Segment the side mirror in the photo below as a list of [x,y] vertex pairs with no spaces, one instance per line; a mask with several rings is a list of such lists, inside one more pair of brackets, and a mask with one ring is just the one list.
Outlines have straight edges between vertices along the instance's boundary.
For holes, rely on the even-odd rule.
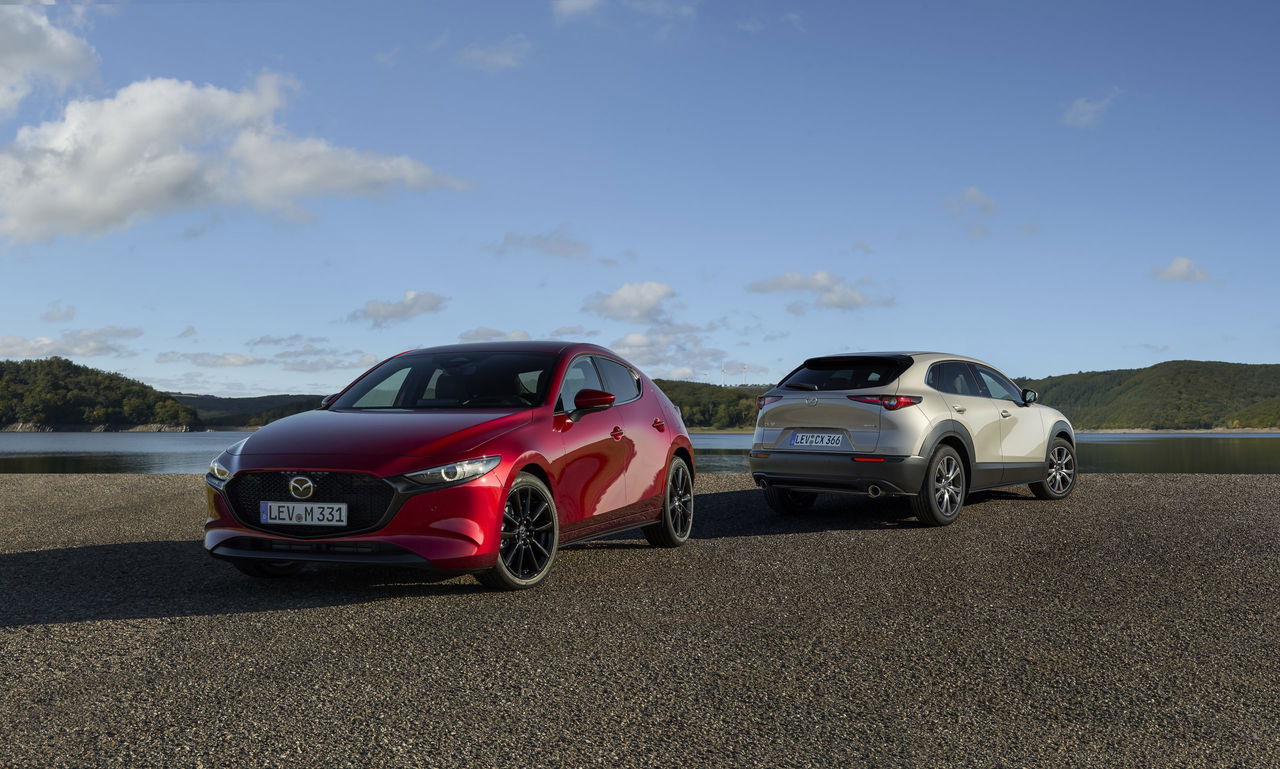
[[1038,394],[1035,390],[1029,389],[1022,389],[1022,398],[1026,404],[1031,404],[1038,401]]
[[574,410],[569,416],[574,422],[584,414],[597,411],[602,411],[612,407],[616,399],[615,395],[604,391],[592,389],[582,389],[575,395]]
[[326,408],[337,399],[338,395],[336,392],[335,394],[331,394],[321,399],[320,406],[322,408]]

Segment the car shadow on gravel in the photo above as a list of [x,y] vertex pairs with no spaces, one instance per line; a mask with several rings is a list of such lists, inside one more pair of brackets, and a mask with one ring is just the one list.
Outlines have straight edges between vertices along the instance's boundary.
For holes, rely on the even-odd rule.
[[[873,500],[863,496],[839,494],[824,494],[819,496],[813,508],[799,515],[780,515],[768,507],[761,490],[747,490],[697,494],[693,538],[708,539],[818,532],[836,530],[903,530],[925,528],[914,516],[905,498],[885,498]],[[1018,500],[1035,501],[1029,493],[1021,494],[998,490],[976,492],[966,500],[965,510],[976,508],[987,502],[1001,500]]]
[[308,569],[303,577],[278,580],[255,580],[208,556],[199,542],[150,541],[0,554],[0,628],[100,620],[196,616],[289,610],[364,603],[405,596],[445,597],[483,592],[484,588],[469,579],[444,581],[431,573],[410,568],[328,565]]

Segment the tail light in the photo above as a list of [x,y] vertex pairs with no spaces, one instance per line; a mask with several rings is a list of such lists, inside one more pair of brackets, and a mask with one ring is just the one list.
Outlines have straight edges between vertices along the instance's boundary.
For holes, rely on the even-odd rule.
[[765,406],[782,399],[782,396],[757,396],[757,410],[763,409]]
[[853,401],[871,404],[881,406],[887,410],[892,411],[920,403],[923,397],[917,396],[885,395],[883,396],[855,396],[851,395],[846,397]]

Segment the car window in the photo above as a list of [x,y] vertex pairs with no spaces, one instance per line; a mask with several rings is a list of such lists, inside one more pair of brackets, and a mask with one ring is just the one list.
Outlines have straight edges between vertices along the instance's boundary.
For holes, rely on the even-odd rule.
[[1020,391],[1000,373],[984,366],[974,365],[990,397],[997,399],[1008,400],[1015,403],[1022,403]]
[[853,356],[835,357],[812,359],[791,373],[780,383],[782,387],[801,390],[844,390],[880,387],[892,382],[911,365],[910,359],[899,357]]
[[945,393],[970,396],[981,396],[982,393],[972,371],[968,365],[959,361],[949,361],[936,364],[930,369],[925,382],[933,388]]
[[574,400],[578,392],[584,389],[593,389],[600,390],[604,389],[590,357],[584,355],[575,359],[566,371],[562,385],[560,396],[556,407],[559,412],[574,408]]
[[394,371],[379,381],[353,404],[353,408],[388,408],[394,405],[410,370],[409,365],[405,365],[399,369]]
[[556,359],[554,354],[499,351],[466,351],[412,354],[394,358],[367,374],[333,404],[334,409],[510,408],[527,408],[545,403],[551,373]]
[[595,362],[603,378],[605,385],[603,389],[615,395],[617,403],[621,403],[633,400],[641,394],[639,381],[635,375],[630,369],[618,362],[608,358],[596,357]]

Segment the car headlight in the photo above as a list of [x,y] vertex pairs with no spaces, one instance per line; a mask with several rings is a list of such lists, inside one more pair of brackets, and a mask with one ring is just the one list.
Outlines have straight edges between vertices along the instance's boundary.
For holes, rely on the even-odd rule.
[[225,482],[231,478],[231,472],[216,459],[210,462],[209,474],[218,480]]
[[492,456],[453,463],[407,474],[404,476],[417,484],[428,486],[455,484],[475,479],[495,469],[500,463],[500,456]]

